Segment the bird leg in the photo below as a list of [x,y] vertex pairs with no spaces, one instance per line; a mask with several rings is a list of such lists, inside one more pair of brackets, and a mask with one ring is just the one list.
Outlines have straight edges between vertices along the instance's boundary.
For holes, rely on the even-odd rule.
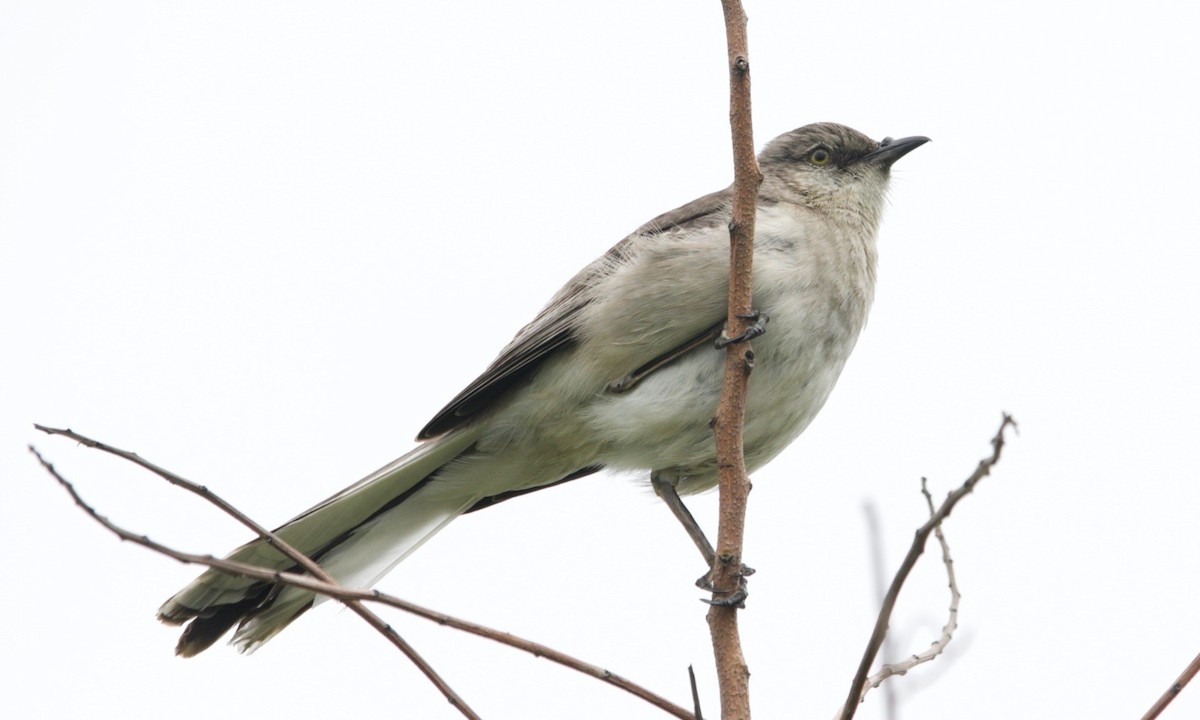
[[679,477],[673,471],[654,471],[651,475],[652,486],[684,528],[704,558],[706,565],[711,568],[715,560],[715,551],[705,534],[679,496],[676,489]]
[[[712,579],[714,565],[718,560],[712,545],[678,494],[676,488],[680,478],[673,470],[652,471],[651,478],[652,486],[683,527],[702,555],[709,570],[695,582],[697,586],[705,590],[716,591]],[[729,597],[704,601],[714,605],[744,607],[744,602],[748,594],[746,587],[746,578],[756,571],[743,564],[738,572],[739,586]]]

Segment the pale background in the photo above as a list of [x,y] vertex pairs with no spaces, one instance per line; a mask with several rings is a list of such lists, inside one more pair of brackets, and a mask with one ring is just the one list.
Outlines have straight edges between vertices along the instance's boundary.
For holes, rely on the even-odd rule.
[[[31,422],[64,425],[135,451],[216,489],[266,524],[279,522],[407,450],[417,429],[478,372],[569,275],[647,219],[731,180],[724,39],[718,1],[614,3],[0,2],[0,401],[3,717],[457,717],[410,665],[350,613],[322,606],[250,658],[220,646],[193,662],[172,658],[175,631],[153,621],[155,607],[197,571],[117,541],[79,513],[24,450],[34,441],[107,516],[183,549],[220,553],[248,537],[227,518],[133,467],[32,431]],[[926,134],[935,140],[899,163],[882,236],[880,285],[873,317],[828,407],[802,439],[754,479],[745,558],[759,570],[742,623],[758,717],[829,718],[843,696],[876,612],[863,502],[877,503],[891,569],[925,515],[918,479],[926,474],[940,496],[970,472],[1007,409],[1022,425],[1000,467],[947,523],[963,593],[961,630],[944,659],[896,682],[904,718],[1139,717],[1200,648],[1200,487],[1196,471],[1198,214],[1195,18],[1178,3],[749,2],[756,144],[806,122],[835,119],[878,137]],[[687,702],[686,665],[696,665],[709,715],[718,713],[695,551],[665,509],[633,481],[600,475],[463,518],[385,580],[383,588],[420,603],[547,642]],[[539,660],[399,614],[388,616],[485,718],[656,718],[656,712],[614,689]],[[897,656],[924,649],[945,622],[945,578],[934,554],[913,578],[894,622]],[[1166,717],[1200,715],[1200,688],[1188,689]],[[711,527],[715,494],[692,505]],[[881,695],[860,716],[881,718]]]

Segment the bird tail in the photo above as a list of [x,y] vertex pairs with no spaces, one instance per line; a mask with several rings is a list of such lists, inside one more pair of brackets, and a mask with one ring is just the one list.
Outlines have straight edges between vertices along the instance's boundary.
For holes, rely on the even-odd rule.
[[[477,500],[471,488],[455,483],[431,483],[442,468],[469,452],[476,434],[467,429],[431,440],[275,530],[277,536],[320,563],[339,583],[349,587],[370,586]],[[205,650],[236,624],[238,628],[231,642],[243,652],[253,651],[320,600],[311,592],[209,569],[158,608],[158,619],[173,626],[187,623],[175,651],[188,658]],[[282,571],[297,569],[295,564],[260,538],[233,551],[227,559]]]

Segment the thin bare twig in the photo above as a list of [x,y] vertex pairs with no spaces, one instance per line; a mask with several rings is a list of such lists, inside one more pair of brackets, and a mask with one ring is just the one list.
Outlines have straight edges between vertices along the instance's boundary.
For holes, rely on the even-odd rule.
[[144,459],[135,453],[118,448],[82,435],[68,428],[60,429],[34,424],[35,428],[51,436],[58,435],[71,439],[89,448],[96,449],[123,459],[151,471],[175,486],[201,497],[247,527],[294,562],[316,577],[332,585],[339,584],[322,567],[269,530],[252,519],[204,486],[192,482],[174,473]]
[[950,493],[929,520],[916,531],[912,545],[896,574],[885,598],[870,639],[852,683],[840,715],[841,720],[852,720],[862,698],[870,669],[886,636],[889,622],[901,589],[924,549],[929,536],[951,512],[961,499],[972,492],[977,484],[990,473],[993,466],[999,461],[1005,441],[1005,429],[1016,426],[1014,419],[1005,412],[998,431],[991,441],[993,453],[979,462],[975,470],[960,487]]
[[[885,552],[878,509],[874,502],[866,501],[863,508],[866,517],[871,559],[871,573],[875,588],[874,600],[881,602],[886,593]],[[893,720],[897,717],[897,698],[894,684],[889,684],[883,687],[884,719]],[[893,639],[890,633],[885,637],[881,652],[885,658],[893,656],[891,649]],[[869,684],[867,688],[875,687]],[[840,708],[837,715],[840,716]]]
[[[295,586],[330,597],[344,603],[378,602],[443,625],[513,647],[593,677],[628,692],[678,718],[693,719],[692,713],[624,677],[541,644],[432,610],[381,592],[351,589],[321,578],[295,573],[277,571],[206,555],[186,553],[161,544],[116,525],[89,506],[66,480],[31,446],[30,451],[34,453],[45,468],[71,494],[77,505],[94,519],[119,537],[185,563],[198,564],[232,574]],[[89,447],[97,448],[150,469],[174,484],[209,499],[235,517],[244,517],[237,509],[210,491],[142,459],[135,454],[90,439],[68,430],[55,430],[45,427],[45,431],[70,437]],[[281,540],[280,552],[297,552]],[[384,622],[382,632],[396,634]]]
[[[355,612],[400,650],[434,685],[463,716],[477,720],[481,719],[416,650],[380,617],[365,607],[360,599],[342,595],[336,591],[344,590],[336,581],[308,558],[265,529],[259,530],[255,523],[206,489],[174,475],[173,484],[187,489],[210,500],[258,532],[275,547],[295,561],[313,568],[320,584],[330,591],[322,593],[338,599]],[[122,539],[131,541],[182,561],[202,564],[240,575],[246,575],[272,582],[279,582],[288,574],[302,579],[308,577],[223,561],[218,562],[211,556],[197,556],[178,552],[117,526],[86,503],[71,484],[31,445],[29,449],[43,466],[64,488],[84,512]],[[153,469],[152,465],[130,453],[89,441],[84,443]],[[78,439],[83,438],[69,430],[58,430],[36,426],[49,434],[59,434]],[[164,478],[171,473],[154,469]],[[246,572],[252,568],[261,572],[257,573]]]
[[[748,343],[742,342],[728,346],[721,399],[713,421],[719,477],[719,526],[712,577],[715,603],[707,615],[714,650],[723,720],[749,719],[749,671],[741,647],[736,614],[744,584],[742,557],[745,514],[750,486],[743,457],[743,427],[746,393],[754,356]],[[745,13],[739,0],[722,0],[727,40],[730,87],[730,118],[734,163],[734,192],[730,229],[730,270],[725,337],[738,337],[746,330],[752,307],[751,276],[757,193],[762,177],[755,156],[751,117],[750,70],[748,57]]]
[[[934,526],[934,533],[941,547],[943,562],[947,572],[949,593],[951,598],[948,621],[943,627],[940,637],[923,652],[912,655],[902,661],[883,665],[880,670],[867,678],[859,700],[860,704],[869,691],[882,685],[888,678],[903,675],[916,666],[931,661],[943,653],[946,647],[952,639],[958,624],[958,615],[961,596],[958,587],[951,554],[941,526]],[[927,479],[923,477],[921,490],[926,500],[931,518],[936,513],[931,495],[927,486]]]
[[1185,669],[1179,677],[1160,697],[1143,717],[1142,720],[1155,720],[1193,678],[1200,674],[1200,655],[1197,655]]

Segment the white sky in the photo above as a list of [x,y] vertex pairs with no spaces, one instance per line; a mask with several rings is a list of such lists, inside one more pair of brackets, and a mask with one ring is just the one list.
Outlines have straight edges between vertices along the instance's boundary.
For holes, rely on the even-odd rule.
[[[132,467],[33,432],[31,422],[66,426],[130,449],[214,488],[268,525],[281,521],[410,448],[416,430],[479,371],[569,275],[647,219],[730,181],[724,39],[718,2],[626,3],[7,2],[0,4],[0,471],[5,580],[0,609],[1,717],[457,716],[412,667],[352,615],[325,605],[249,658],[222,646],[191,662],[171,657],[176,632],[153,621],[155,607],[197,571],[116,541],[77,511],[24,450],[34,441],[105,515],[182,549],[220,553],[248,537],[233,521]],[[895,682],[906,718],[1139,717],[1200,648],[1196,451],[1198,260],[1195,20],[1175,3],[750,2],[756,144],[806,122],[835,119],[877,137],[927,134],[935,140],[899,163],[881,241],[881,280],[872,320],[826,410],[799,442],[754,477],[746,560],[758,569],[742,621],[757,716],[829,718],[843,696],[876,612],[862,504],[878,504],[891,568],[925,515],[918,479],[927,474],[939,496],[966,477],[1007,409],[1022,425],[1001,466],[947,523],[963,593],[961,629],[945,658]],[[600,475],[461,519],[388,577],[382,587],[411,600],[553,644],[687,703],[686,665],[696,665],[709,715],[718,710],[695,552],[668,512],[634,482]],[[544,662],[398,614],[388,616],[485,718],[661,718],[625,694]],[[897,656],[924,649],[945,621],[945,578],[934,554],[913,578],[893,624]],[[1200,688],[1189,689],[1166,717],[1200,715]],[[712,527],[716,495],[691,503]],[[860,717],[881,718],[882,696],[869,700]]]

